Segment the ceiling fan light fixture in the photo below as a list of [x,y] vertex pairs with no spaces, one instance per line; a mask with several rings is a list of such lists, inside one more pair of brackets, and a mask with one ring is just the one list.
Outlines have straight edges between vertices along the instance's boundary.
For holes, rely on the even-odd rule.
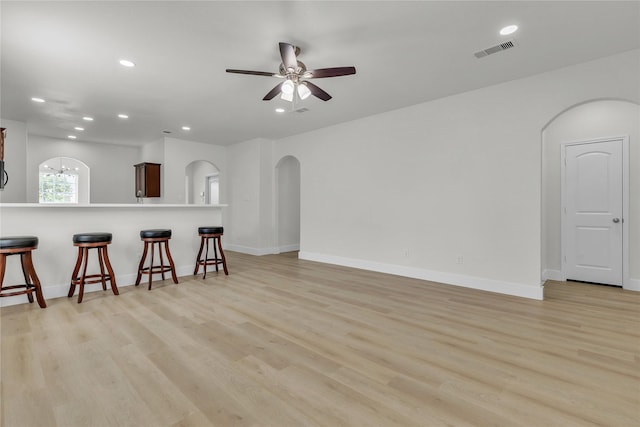
[[298,94],[301,100],[305,100],[306,99],[311,95],[311,91],[309,89],[304,83],[300,83],[297,88]]
[[291,102],[293,101],[293,92],[287,93],[289,92],[282,91],[281,95],[281,99],[286,101]]
[[284,94],[293,94],[294,90],[294,84],[292,80],[287,80],[282,84],[281,91]]

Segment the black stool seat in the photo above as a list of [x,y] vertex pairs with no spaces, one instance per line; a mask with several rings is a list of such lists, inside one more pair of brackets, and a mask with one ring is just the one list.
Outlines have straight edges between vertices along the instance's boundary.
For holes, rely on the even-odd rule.
[[[33,293],[35,293],[38,303],[41,308],[46,308],[46,302],[44,298],[40,282],[33,265],[32,256],[32,251],[36,249],[38,244],[38,238],[34,236],[15,236],[11,237],[0,237],[0,297],[7,297],[27,294],[29,304],[34,302]],[[5,286],[4,281],[7,256],[20,255],[21,265],[24,278],[24,284]]]
[[223,234],[224,230],[224,228],[223,227],[215,226],[206,226],[202,227],[198,227],[198,233],[201,234]]
[[151,229],[149,230],[144,230],[140,231],[140,237],[143,238],[170,238],[172,235],[172,230],[168,229]]
[[38,237],[32,236],[18,236],[14,237],[4,237],[0,238],[0,249],[26,248],[29,247],[37,247],[38,243]]
[[91,233],[81,233],[73,235],[73,243],[110,243],[112,240],[112,233],[93,232]]

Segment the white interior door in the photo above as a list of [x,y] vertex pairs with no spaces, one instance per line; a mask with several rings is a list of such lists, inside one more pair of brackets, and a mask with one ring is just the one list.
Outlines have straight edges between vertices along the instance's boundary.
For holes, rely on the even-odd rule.
[[565,145],[564,170],[565,187],[564,198],[563,244],[565,277],[569,280],[576,280],[621,286],[623,274],[623,143],[621,139],[571,145]]
[[205,204],[219,204],[219,175],[207,175],[205,178]]

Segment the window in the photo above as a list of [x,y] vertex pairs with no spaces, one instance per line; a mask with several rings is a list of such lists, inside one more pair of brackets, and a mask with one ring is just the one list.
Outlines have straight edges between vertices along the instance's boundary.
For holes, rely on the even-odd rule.
[[78,204],[78,188],[79,174],[67,172],[61,173],[54,173],[40,172],[39,179],[39,203],[63,203]]
[[89,167],[81,161],[77,159],[68,157],[55,157],[46,160],[39,165],[38,172],[38,199],[39,203],[62,204],[89,204]]

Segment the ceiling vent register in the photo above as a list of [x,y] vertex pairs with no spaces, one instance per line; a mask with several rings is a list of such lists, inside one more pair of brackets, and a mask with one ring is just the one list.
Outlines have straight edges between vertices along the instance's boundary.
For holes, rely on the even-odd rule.
[[516,46],[515,40],[510,40],[477,52],[474,55],[478,58],[482,58],[492,54],[496,53],[512,48]]

